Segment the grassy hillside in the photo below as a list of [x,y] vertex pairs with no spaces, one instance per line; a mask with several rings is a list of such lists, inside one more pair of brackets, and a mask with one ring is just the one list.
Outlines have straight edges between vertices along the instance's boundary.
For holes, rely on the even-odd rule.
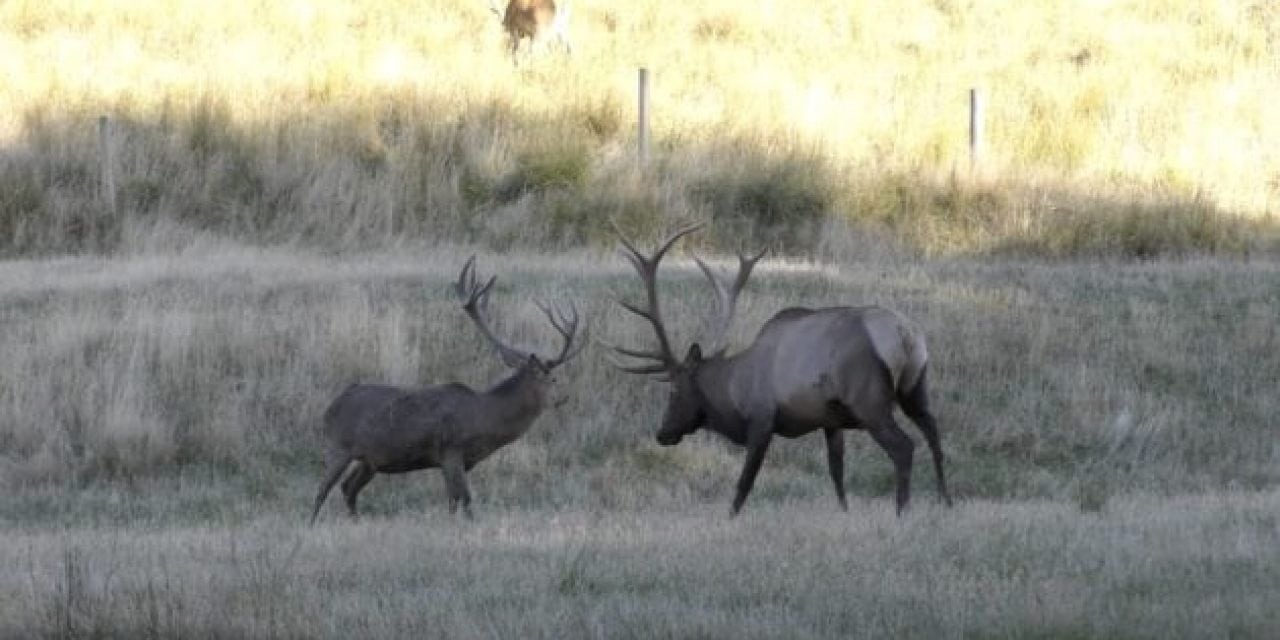
[[[1280,125],[1266,114],[1277,100],[1280,12],[1266,1],[1036,2],[814,1],[800,8],[774,1],[572,3],[573,58],[541,55],[517,67],[505,56],[499,27],[483,0],[266,2],[11,0],[0,12],[0,249],[12,255],[185,246],[210,233],[254,242],[359,249],[446,239],[504,247],[598,244],[609,217],[655,226],[667,218],[716,217],[725,232],[811,252],[827,220],[848,220],[936,254],[987,252],[1042,255],[1252,252],[1280,247],[1274,219],[1280,199]],[[652,68],[655,158],[643,172],[633,169],[635,69]],[[967,91],[980,86],[988,104],[986,155],[971,169],[966,150]],[[96,122],[110,115],[115,210],[103,192]]]

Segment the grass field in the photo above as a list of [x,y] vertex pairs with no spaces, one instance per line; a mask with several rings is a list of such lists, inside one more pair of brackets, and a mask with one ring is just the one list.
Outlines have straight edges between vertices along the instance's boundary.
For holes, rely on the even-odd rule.
[[[0,503],[5,633],[54,637],[172,635],[327,637],[421,633],[452,637],[533,636],[802,637],[1107,637],[1270,636],[1280,625],[1275,617],[1280,459],[1274,432],[1280,273],[1273,264],[1207,260],[1140,264],[924,261],[897,254],[807,262],[776,260],[762,266],[742,302],[734,342],[741,345],[771,311],[791,303],[881,302],[908,312],[928,333],[934,368],[934,390],[957,508],[939,507],[927,465],[917,465],[914,510],[900,520],[892,516],[892,465],[863,433],[849,434],[850,513],[837,512],[817,437],[774,445],[743,516],[730,521],[727,506],[743,453],[706,435],[668,449],[653,443],[663,386],[614,371],[596,346],[562,371],[563,406],[544,415],[528,435],[471,472],[477,521],[450,519],[438,473],[376,479],[364,496],[365,521],[350,525],[333,499],[314,530],[303,526],[321,470],[318,417],[328,400],[350,381],[488,381],[501,368],[459,310],[446,287],[470,248],[340,257],[224,245],[173,255],[9,261],[3,270],[0,402],[5,498]],[[574,298],[601,338],[641,343],[644,329],[610,300],[639,288],[621,260],[607,254],[480,254],[481,269],[501,276],[491,307],[503,334],[545,349],[555,344],[530,298]],[[709,291],[690,262],[679,258],[664,271],[667,314],[682,345],[700,335]]]
[[[693,3],[573,1],[573,56],[537,55],[512,65],[486,1],[4,0],[0,12],[0,638],[247,637],[1280,638],[1280,393],[1280,119],[1280,10],[1268,0],[1047,1],[715,0]],[[787,305],[883,304],[907,314],[928,336],[932,386],[956,507],[939,506],[928,464],[916,464],[912,511],[894,516],[892,464],[863,432],[847,433],[848,514],[837,510],[820,437],[774,443],[742,516],[727,515],[743,452],[704,434],[665,449],[653,440],[667,391],[662,383],[619,373],[596,343],[560,372],[555,410],[469,475],[477,519],[450,518],[438,472],[378,478],[362,496],[363,520],[350,522],[333,496],[313,529],[304,525],[321,473],[320,414],[350,382],[490,384],[505,371],[460,311],[448,287],[469,254],[500,279],[490,306],[501,335],[545,352],[556,342],[532,299],[574,299],[600,339],[638,345],[649,336],[613,299],[639,295],[638,281],[613,250],[612,222],[645,240],[690,219],[710,224],[686,245],[719,262],[741,247],[772,247],[742,299],[730,342],[741,348],[769,316]],[[664,311],[680,348],[706,335],[711,293],[688,257],[678,251],[663,267]],[[634,161],[637,67],[653,71],[653,156],[645,167]],[[985,99],[987,139],[976,165],[967,157],[966,99],[975,86]]]

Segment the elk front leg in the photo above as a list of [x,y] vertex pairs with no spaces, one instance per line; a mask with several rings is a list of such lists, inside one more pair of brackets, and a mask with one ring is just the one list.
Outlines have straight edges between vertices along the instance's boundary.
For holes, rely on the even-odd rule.
[[872,428],[870,432],[873,438],[886,452],[894,463],[897,478],[896,497],[897,512],[900,516],[906,508],[910,498],[910,482],[914,449],[915,444],[897,425],[892,417],[887,417],[877,426]]
[[747,456],[744,466],[737,483],[737,488],[731,511],[731,517],[738,514],[752,488],[772,438],[772,431],[767,429],[758,429],[749,436],[747,447]]
[[844,442],[843,431],[838,428],[825,428],[824,433],[826,438],[829,473],[834,485],[838,501],[842,509],[847,511],[847,503],[844,482]]
[[450,514],[455,514],[460,504],[464,514],[469,520],[473,517],[470,507],[471,499],[467,485],[465,465],[461,455],[448,455],[442,460],[441,469],[444,477],[449,503]]

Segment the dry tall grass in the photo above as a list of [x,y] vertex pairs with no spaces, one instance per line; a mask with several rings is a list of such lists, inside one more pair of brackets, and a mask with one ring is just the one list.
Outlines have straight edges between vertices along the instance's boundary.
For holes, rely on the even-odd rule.
[[[266,2],[12,0],[0,8],[0,148],[0,222],[9,252],[133,249],[160,241],[181,246],[194,228],[250,239],[366,248],[407,239],[440,238],[535,246],[597,243],[605,216],[645,220],[709,213],[804,252],[812,246],[815,219],[841,218],[886,228],[926,250],[1128,254],[1247,251],[1275,247],[1274,217],[1280,192],[1280,134],[1267,106],[1276,102],[1279,15],[1264,1],[1025,2],[817,1],[799,7],[767,0],[686,3],[576,1],[571,25],[578,51],[568,60],[553,56],[516,69],[502,52],[501,30],[483,1],[455,0],[424,5],[406,0]],[[653,68],[657,159],[645,177],[631,176],[636,66]],[[106,217],[97,190],[96,116],[115,117],[120,213]],[[987,92],[989,141],[977,177],[967,174],[965,106],[972,85]]]
[[[830,247],[823,263],[769,261],[743,298],[733,340],[742,345],[768,315],[787,304],[886,303],[908,313],[929,335],[936,401],[957,509],[939,509],[921,464],[913,513],[900,522],[891,515],[892,466],[862,433],[849,433],[850,514],[837,513],[817,439],[776,443],[743,518],[727,520],[727,503],[743,454],[707,436],[667,449],[651,442],[663,398],[661,385],[619,374],[592,348],[561,373],[568,402],[470,476],[479,523],[448,519],[440,479],[432,472],[380,479],[363,496],[367,522],[350,526],[331,503],[317,530],[302,526],[321,473],[318,415],[334,393],[353,380],[395,382],[495,379],[499,366],[457,308],[448,286],[469,248],[344,256],[206,245],[178,254],[8,261],[0,277],[0,448],[0,635],[296,637],[439,635],[466,637],[712,636],[721,637],[1232,635],[1266,638],[1275,631],[1277,449],[1273,429],[1280,277],[1274,264],[1207,261],[1131,265],[922,262],[858,246]],[[617,257],[581,252],[554,256],[507,254],[492,308],[504,334],[533,345],[553,343],[530,297],[575,298],[598,334],[627,344],[644,340],[646,331],[609,298],[638,284]],[[711,295],[689,261],[673,260],[664,272],[665,310],[681,343],[699,335]]]
[[[135,481],[191,468],[238,465],[255,483],[276,484],[280,475],[316,471],[318,415],[338,391],[355,380],[408,384],[454,380],[481,385],[503,371],[458,308],[448,288],[466,254],[441,247],[426,255],[384,254],[347,258],[217,247],[180,254],[108,261],[93,259],[9,262],[0,277],[0,307],[6,330],[0,338],[0,429],[5,452],[0,470],[7,484],[75,486],[100,480]],[[1100,270],[1084,265],[920,263],[882,255],[855,260],[762,264],[741,306],[732,337],[744,345],[768,316],[784,306],[883,302],[912,316],[929,338],[943,439],[954,460],[956,492],[969,496],[1069,498],[1098,505],[1114,493],[1137,489],[1170,493],[1231,486],[1270,486],[1278,479],[1271,421],[1278,408],[1269,382],[1280,378],[1280,361],[1273,357],[1280,321],[1279,276],[1273,264],[1164,263]],[[504,501],[650,505],[669,489],[688,498],[726,493],[740,456],[708,440],[672,450],[649,443],[659,416],[662,387],[614,371],[601,349],[590,349],[561,373],[568,405],[542,418],[508,460],[508,472],[483,496]],[[509,254],[481,259],[504,267],[493,302],[497,325],[515,340],[545,348],[557,343],[530,298],[575,299],[597,335],[623,343],[645,343],[646,330],[610,300],[639,286],[620,259],[595,253],[544,257]],[[781,444],[756,493],[764,498],[827,493],[814,443]],[[665,314],[684,344],[704,331],[710,295],[700,273],[677,260],[665,274]],[[853,485],[873,494],[883,490],[888,464],[876,448],[854,435]]]

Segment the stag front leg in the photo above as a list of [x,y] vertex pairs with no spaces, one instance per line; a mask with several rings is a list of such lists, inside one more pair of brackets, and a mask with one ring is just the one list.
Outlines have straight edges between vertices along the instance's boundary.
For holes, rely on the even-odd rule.
[[847,511],[847,503],[844,482],[844,440],[843,431],[838,428],[825,428],[824,433],[826,438],[829,472],[835,488],[837,498],[842,510]]
[[872,428],[870,432],[873,438],[886,452],[894,463],[897,479],[896,500],[897,512],[900,516],[906,508],[910,498],[910,481],[915,443],[902,431],[891,417],[886,417],[880,425]]
[[737,488],[731,511],[731,517],[738,514],[752,488],[772,438],[772,431],[765,429],[757,429],[755,433],[749,436],[747,447],[747,458],[737,484]]
[[456,513],[460,504],[464,514],[469,520],[473,517],[470,507],[471,499],[468,488],[465,473],[465,466],[461,456],[451,455],[442,460],[441,468],[444,478],[449,501],[449,510],[451,515]]

